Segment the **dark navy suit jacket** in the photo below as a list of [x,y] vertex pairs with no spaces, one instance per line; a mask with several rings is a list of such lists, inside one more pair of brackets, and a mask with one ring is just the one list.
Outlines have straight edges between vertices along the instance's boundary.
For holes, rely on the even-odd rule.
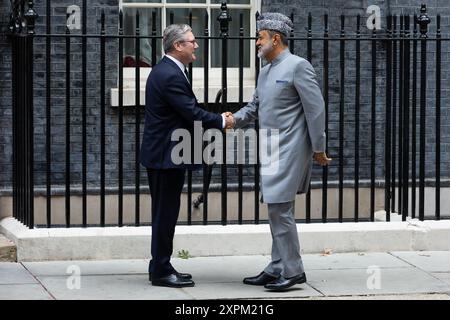
[[171,159],[171,154],[173,147],[179,143],[179,141],[171,141],[172,132],[177,129],[187,129],[191,134],[191,142],[194,142],[193,135],[194,121],[202,121],[202,125],[204,129],[214,128],[222,129],[222,115],[208,112],[200,107],[189,83],[181,70],[173,61],[165,56],[152,70],[147,80],[146,89],[145,125],[140,155],[141,164],[147,168],[156,169],[182,168],[197,169],[201,168],[201,165],[194,166],[187,164],[174,164]]

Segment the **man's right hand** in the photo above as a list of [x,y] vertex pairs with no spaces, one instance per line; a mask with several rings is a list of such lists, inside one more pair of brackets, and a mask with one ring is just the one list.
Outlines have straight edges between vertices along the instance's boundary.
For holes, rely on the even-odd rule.
[[235,122],[234,117],[232,113],[228,111],[229,112],[225,112],[221,114],[224,116],[225,116],[225,122],[226,120],[225,129],[230,129],[234,128],[235,124]]

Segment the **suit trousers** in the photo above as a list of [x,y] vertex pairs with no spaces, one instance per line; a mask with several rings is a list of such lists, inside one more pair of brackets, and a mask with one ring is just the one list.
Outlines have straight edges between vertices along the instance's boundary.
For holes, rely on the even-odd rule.
[[152,201],[152,234],[151,251],[152,259],[149,265],[149,270],[153,278],[159,278],[170,274],[175,271],[170,262],[170,258],[173,252],[173,241],[175,230],[180,208],[180,199],[185,177],[185,169],[147,169],[150,190]]
[[286,278],[290,278],[303,273],[304,269],[300,253],[300,247],[295,218],[295,201],[283,203],[268,203],[268,213],[272,239],[272,244],[271,261],[264,271],[269,274],[275,276],[281,275]]

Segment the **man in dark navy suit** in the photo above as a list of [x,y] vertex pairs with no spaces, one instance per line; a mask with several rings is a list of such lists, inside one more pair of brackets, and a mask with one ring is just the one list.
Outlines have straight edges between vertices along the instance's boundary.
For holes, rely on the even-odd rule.
[[212,128],[219,129],[230,127],[233,122],[232,117],[208,112],[200,108],[191,87],[188,79],[186,66],[195,60],[195,51],[198,47],[190,26],[182,24],[175,24],[167,27],[163,34],[163,44],[166,55],[152,70],[147,80],[146,91],[145,125],[140,157],[141,164],[147,168],[152,202],[152,240],[151,249],[152,259],[149,265],[149,277],[153,285],[171,287],[183,287],[194,286],[191,275],[177,272],[169,261],[173,251],[173,240],[180,207],[180,198],[186,169],[194,169],[201,168],[201,164],[196,166],[192,163],[180,163],[172,160],[172,150],[180,141],[172,141],[172,133],[178,129],[184,129],[193,134],[194,121],[201,121],[203,128],[208,129]]

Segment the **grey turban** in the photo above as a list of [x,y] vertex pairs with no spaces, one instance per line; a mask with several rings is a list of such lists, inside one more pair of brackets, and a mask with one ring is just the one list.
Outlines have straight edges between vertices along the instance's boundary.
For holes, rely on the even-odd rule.
[[285,36],[289,36],[290,33],[293,28],[293,24],[291,20],[286,16],[280,13],[268,12],[270,13],[264,13],[259,16],[257,23],[257,31],[264,30],[273,30],[281,33],[285,35]]

